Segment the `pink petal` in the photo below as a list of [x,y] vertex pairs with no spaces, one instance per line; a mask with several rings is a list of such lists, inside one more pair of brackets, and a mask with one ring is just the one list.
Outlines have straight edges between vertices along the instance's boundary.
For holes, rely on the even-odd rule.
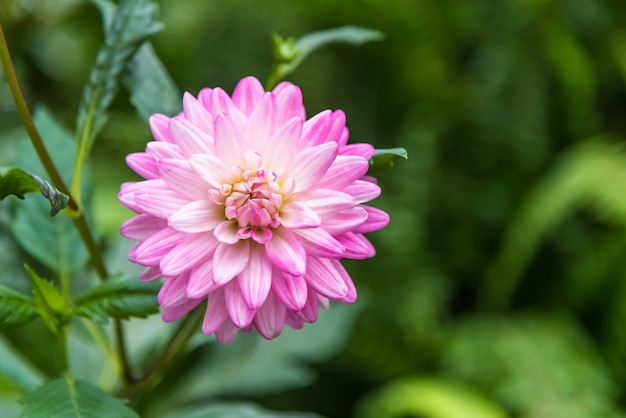
[[163,275],[160,271],[160,269],[156,266],[153,266],[149,267],[145,270],[139,275],[139,280],[143,282],[147,282],[155,280],[160,278],[164,276]]
[[280,126],[292,118],[296,117],[302,120],[306,117],[301,90],[296,85],[288,85],[277,92],[275,91],[277,111],[277,120],[278,126]]
[[185,159],[186,157],[177,145],[173,143],[165,142],[149,142],[146,146],[146,152],[152,156],[153,156],[156,161],[167,158],[181,159]]
[[259,152],[263,153],[265,165],[279,172],[286,172],[293,155],[297,152],[296,146],[301,134],[302,124],[302,120],[298,118],[292,118],[274,132],[272,136],[263,144],[259,144]]
[[223,221],[216,226],[213,232],[214,235],[218,241],[227,244],[236,244],[240,239],[238,232],[239,229],[237,223],[233,221],[227,220],[228,221]]
[[381,194],[381,190],[378,185],[367,181],[361,180],[357,180],[351,184],[347,185],[342,191],[349,194],[354,197],[357,204],[367,202],[376,198]]
[[331,126],[324,141],[337,143],[340,145],[345,145],[345,140],[347,140],[346,117],[344,112],[340,110],[337,110],[332,113],[331,118]]
[[328,217],[323,219],[322,227],[328,231],[332,235],[336,235],[348,231],[361,232],[357,229],[368,219],[368,214],[362,206],[358,206],[350,209],[345,209],[334,213],[332,217]]
[[176,212],[189,201],[183,198],[174,191],[169,189],[165,182],[161,180],[148,180],[141,182],[141,186],[134,194],[134,199],[137,205],[142,211],[155,217],[164,219],[168,218]]
[[206,133],[201,131],[195,126],[192,123],[181,117],[173,117],[170,122],[170,133],[175,142],[185,156],[190,156],[194,154],[203,154],[212,152],[212,138]]
[[210,100],[203,99],[209,107],[207,108],[214,117],[214,118],[222,114],[227,114],[232,120],[238,124],[245,123],[246,117],[232,101],[226,92],[220,88],[215,88],[210,93]]
[[183,98],[183,106],[185,118],[190,121],[190,122],[208,135],[213,137],[213,117],[199,101],[189,93],[185,91]]
[[225,303],[224,296],[222,289],[219,289],[208,295],[206,312],[202,326],[202,332],[208,335],[217,331],[228,318],[228,314]]
[[173,228],[182,232],[193,233],[211,231],[224,220],[224,208],[217,205],[205,198],[205,200],[198,200],[190,202],[182,207],[168,219],[168,225]]
[[316,228],[295,230],[293,231],[298,237],[308,256],[314,256],[335,259],[340,259],[344,257],[345,249],[341,243],[327,232],[324,228],[320,227]]
[[245,77],[236,86],[232,95],[232,102],[248,117],[260,100],[265,92],[263,87],[257,79],[253,77]]
[[356,234],[352,232],[346,232],[337,236],[336,239],[345,247],[345,258],[356,259],[366,259],[374,256],[376,252],[372,244],[361,234]]
[[304,203],[292,201],[283,206],[280,211],[281,225],[290,229],[314,228],[321,225],[321,220],[319,216]]
[[359,207],[365,210],[368,216],[366,221],[359,226],[354,228],[352,232],[361,233],[367,233],[376,231],[381,229],[388,225],[390,219],[388,214],[380,209],[365,205],[360,205]]
[[154,139],[157,141],[173,143],[173,140],[170,135],[169,128],[169,124],[170,118],[164,115],[160,114],[153,114],[149,119],[149,123]]
[[190,157],[189,160],[190,165],[196,172],[199,175],[206,181],[214,187],[219,188],[223,185],[229,182],[228,175],[231,167],[227,167],[221,159],[211,154],[198,154]]
[[208,261],[215,251],[219,243],[211,236],[207,234],[187,234],[180,239],[176,246],[172,249],[164,256],[159,265],[164,275],[169,276],[177,275],[190,270],[199,263]]
[[298,311],[302,309],[306,303],[307,299],[307,285],[305,279],[302,277],[294,276],[281,272],[277,272],[272,279],[272,290],[287,308],[293,311]]
[[315,257],[309,257],[307,265],[307,273],[304,277],[309,285],[322,295],[331,299],[337,300],[342,299],[348,294],[348,288],[341,275],[337,270],[331,260]]
[[317,183],[325,174],[333,162],[337,155],[337,147],[335,143],[325,143],[304,150],[295,156],[291,165],[287,171],[291,177],[295,178],[295,192],[307,190]]
[[298,313],[290,311],[287,311],[285,317],[285,324],[286,324],[292,328],[298,330],[303,328],[305,323],[304,321]]
[[246,304],[239,286],[236,281],[230,281],[224,288],[224,295],[226,307],[231,320],[232,320],[233,324],[239,328],[245,328],[251,323],[255,316],[256,310],[249,308]]
[[329,109],[321,112],[304,122],[300,144],[300,149],[314,146],[323,143],[330,130],[331,124],[331,117],[332,113]]
[[142,211],[140,207],[135,200],[135,195],[136,191],[140,189],[143,182],[126,182],[121,185],[120,191],[117,196],[118,199],[122,205],[131,210],[137,213],[141,213]]
[[166,278],[159,292],[157,299],[158,303],[162,306],[174,306],[183,304],[189,300],[185,294],[185,290],[188,280],[188,275],[183,275],[179,276]]
[[157,163],[159,175],[168,185],[170,189],[174,190],[181,196],[191,200],[199,200],[207,197],[207,191],[210,186],[207,181],[203,180],[195,171],[187,160],[175,159],[168,158],[162,159]]
[[163,307],[162,314],[162,320],[165,322],[172,322],[177,320],[181,318],[186,315],[199,305],[204,300],[200,299],[196,300],[189,299],[184,303],[177,305],[167,307]]
[[363,176],[369,168],[368,160],[358,156],[346,156],[338,155],[323,177],[318,183],[316,187],[323,188],[327,188],[337,190],[341,190],[348,185]]
[[274,232],[272,239],[266,242],[265,246],[267,255],[274,265],[280,270],[295,276],[303,276],[306,270],[306,262],[307,256],[297,236],[290,231],[284,228],[277,228]]
[[229,282],[245,268],[248,262],[250,253],[249,244],[248,240],[243,240],[233,245],[221,243],[218,245],[213,258],[213,281],[219,285],[223,285]]
[[187,296],[195,299],[204,297],[220,287],[213,282],[213,262],[210,260],[207,261],[200,263],[194,267],[191,271],[186,291]]
[[297,314],[300,318],[306,322],[311,323],[315,322],[318,317],[318,303],[314,289],[310,288],[308,292],[308,296],[307,301],[305,305]]
[[186,235],[167,227],[148,238],[140,244],[138,246],[135,251],[134,262],[147,266],[154,265],[158,265],[163,257],[165,257],[170,250],[176,246],[179,241]]
[[246,135],[250,140],[250,145],[251,149],[265,155],[266,145],[269,141],[277,127],[276,123],[277,115],[276,103],[274,95],[268,92],[264,94],[259,102],[249,116],[246,131]]
[[334,190],[326,189],[312,189],[303,194],[298,196],[298,200],[304,203],[309,207],[323,220],[333,216],[339,211],[352,209],[356,203],[354,197],[346,193]]
[[150,155],[144,152],[140,152],[138,153],[131,153],[126,156],[126,162],[129,167],[138,174],[146,179],[154,179],[159,177],[155,159]]
[[341,146],[339,148],[339,155],[348,155],[359,156],[364,158],[369,161],[372,157],[376,149],[371,144],[361,143],[355,143],[357,144],[352,144]]
[[216,339],[221,342],[226,344],[232,342],[237,335],[239,330],[237,327],[235,327],[230,319],[226,319],[222,325],[215,333]]
[[284,324],[286,309],[284,305],[280,303],[273,294],[270,294],[265,303],[257,312],[254,318],[254,324],[259,333],[265,338],[269,340],[277,337],[281,334]]
[[128,239],[135,240],[143,240],[149,238],[149,237],[167,226],[167,221],[146,214],[142,214],[134,217],[124,222],[120,228],[121,235]]
[[257,245],[252,245],[250,249],[250,255],[247,265],[237,277],[243,298],[247,306],[251,309],[259,309],[265,301],[269,293],[272,281],[272,264],[267,257],[263,248]]
[[242,156],[247,149],[248,141],[238,125],[232,120],[228,114],[221,114],[217,116],[215,123],[215,137],[214,141],[215,149],[215,154],[218,159],[222,160],[225,165],[229,167],[240,163]]
[[[336,299],[340,302],[345,303],[354,303],[357,298],[357,292],[353,282],[351,278],[339,260],[329,260],[331,264],[334,268],[341,276],[344,282],[348,289],[348,291],[344,298],[340,299]],[[328,308],[329,302],[322,295],[318,295],[319,302],[325,309]]]

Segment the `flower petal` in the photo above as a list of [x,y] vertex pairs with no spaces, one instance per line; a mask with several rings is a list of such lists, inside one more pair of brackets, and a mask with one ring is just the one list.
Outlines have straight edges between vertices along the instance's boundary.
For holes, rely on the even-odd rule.
[[283,206],[280,211],[281,225],[290,229],[314,228],[321,225],[321,219],[316,213],[305,204],[300,202],[292,201]]
[[184,155],[189,156],[200,153],[201,154],[212,152],[212,139],[207,133],[203,132],[190,122],[182,117],[178,116],[171,119],[169,128],[172,137]]
[[166,227],[148,238],[139,244],[135,250],[134,258],[132,261],[142,265],[151,266],[155,266],[159,264],[163,257],[165,257],[170,250],[175,247],[180,240],[184,237],[184,234],[174,230],[173,228]]
[[351,184],[347,185],[342,191],[353,196],[357,204],[367,202],[376,198],[381,194],[381,189],[377,184],[370,182],[362,180],[357,180]]
[[248,308],[237,281],[230,281],[224,288],[224,295],[226,308],[233,324],[239,328],[245,328],[251,323],[254,318],[256,310]]
[[229,221],[223,221],[216,226],[213,233],[217,240],[223,243],[228,244],[236,244],[240,239],[238,232],[238,227],[236,223],[232,221],[228,220]]
[[337,236],[336,239],[345,247],[345,257],[352,259],[364,259],[373,257],[376,253],[372,244],[361,234],[356,234],[352,232],[346,232]]
[[302,245],[309,256],[314,256],[335,259],[341,259],[346,251],[343,245],[336,239],[332,236],[322,227],[317,228],[303,229],[293,231],[299,238]]
[[390,219],[388,214],[382,210],[370,206],[364,205],[358,206],[363,209],[367,212],[367,220],[359,226],[354,228],[352,232],[359,233],[367,233],[376,231],[381,229],[388,225]]
[[208,135],[213,137],[214,130],[213,121],[213,117],[199,101],[189,93],[185,92],[183,96],[183,111],[186,119]]
[[359,226],[368,220],[368,214],[362,206],[358,206],[353,208],[342,210],[335,213],[330,217],[323,218],[322,227],[328,231],[332,235],[336,235],[348,231],[357,231]]
[[248,263],[250,252],[248,240],[242,240],[233,245],[223,243],[219,243],[213,258],[213,281],[219,285],[223,285],[229,282],[243,270]]
[[266,254],[275,266],[282,271],[297,276],[303,276],[306,270],[306,262],[307,256],[297,236],[290,231],[284,228],[277,228],[274,233],[271,239],[265,243]]
[[277,127],[276,123],[277,113],[275,96],[272,93],[268,92],[263,95],[261,99],[249,116],[246,131],[246,135],[250,140],[250,145],[251,149],[265,156],[266,146]]
[[254,77],[247,77],[238,82],[234,90],[232,96],[233,103],[242,111],[244,115],[249,116],[260,100],[262,98],[265,91],[260,82]]
[[154,234],[167,226],[167,221],[146,214],[142,214],[134,217],[124,222],[120,228],[121,235],[128,239],[135,240],[145,240]]
[[138,174],[146,179],[154,179],[159,177],[155,159],[150,155],[144,152],[139,152],[137,153],[132,153],[127,155],[125,160],[128,166],[134,171]]
[[240,163],[243,153],[249,148],[248,141],[238,125],[230,118],[228,114],[221,114],[216,117],[215,126],[215,136],[214,141],[216,157],[223,161],[224,164],[229,167]]
[[196,171],[191,167],[190,163],[186,160],[168,158],[159,160],[157,164],[158,168],[159,176],[166,182],[170,189],[174,190],[180,195],[190,200],[199,200],[207,197],[207,191],[210,186],[207,181],[197,175]]
[[181,232],[193,233],[211,231],[224,220],[224,212],[223,208],[215,204],[209,200],[205,199],[190,202],[183,206],[178,211],[168,218],[168,225],[173,228]]
[[265,338],[269,340],[277,337],[281,334],[284,324],[286,309],[284,305],[272,294],[270,293],[265,303],[257,312],[254,318],[254,324],[259,333]]
[[149,123],[154,139],[157,141],[169,143],[173,143],[169,130],[169,124],[170,118],[164,115],[160,114],[153,114],[149,119]]
[[336,267],[331,260],[315,257],[309,257],[307,264],[307,273],[304,277],[308,284],[319,293],[324,296],[334,300],[343,299],[348,293],[348,287],[343,279],[342,275],[337,271]]
[[229,181],[228,177],[229,170],[222,160],[211,154],[198,154],[190,157],[189,160],[190,166],[194,169],[197,174],[214,187],[219,188]]
[[220,287],[213,282],[213,264],[212,260],[208,260],[208,261],[200,263],[193,268],[190,274],[189,280],[186,291],[187,296],[191,298],[201,298],[206,296],[211,292],[212,292]]
[[250,255],[247,265],[237,277],[240,289],[247,306],[251,309],[259,309],[265,301],[270,291],[272,280],[272,264],[267,257],[263,248],[257,245],[252,245],[250,249]]
[[369,168],[369,161],[359,156],[345,155],[338,155],[321,180],[317,183],[317,187],[323,188],[327,188],[335,190],[341,190],[345,187],[363,176]]
[[202,332],[208,335],[217,331],[228,317],[228,312],[226,308],[223,291],[222,289],[217,289],[208,295],[206,312],[202,326]]
[[310,188],[318,182],[326,173],[329,168],[332,164],[337,155],[337,145],[334,143],[324,143],[304,150],[295,156],[292,163],[287,171],[290,176],[294,178],[296,182],[294,191],[298,192],[306,190]]
[[169,189],[165,182],[161,180],[148,180],[141,183],[141,187],[136,190],[134,194],[134,200],[138,207],[145,213],[164,219],[168,218],[176,212],[189,201],[183,198],[174,191]]
[[294,276],[281,272],[276,272],[272,280],[272,290],[287,308],[293,311],[298,311],[303,308],[307,301],[308,288],[306,281],[303,277]]
[[215,336],[217,340],[225,344],[232,342],[237,335],[239,330],[232,322],[228,317],[216,332],[215,331]]
[[160,262],[160,268],[164,275],[169,276],[179,275],[184,272],[188,272],[199,263],[208,261],[215,251],[219,243],[210,234],[187,234],[179,240],[176,246],[167,253]]

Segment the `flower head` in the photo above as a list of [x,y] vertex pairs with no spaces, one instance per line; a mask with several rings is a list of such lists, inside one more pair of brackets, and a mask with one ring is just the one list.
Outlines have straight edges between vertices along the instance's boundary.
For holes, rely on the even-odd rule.
[[348,134],[343,111],[324,111],[306,120],[300,88],[284,82],[266,93],[257,79],[249,76],[238,83],[231,98],[220,88],[202,90],[196,98],[186,92],[183,99],[183,112],[172,118],[157,114],[149,119],[155,141],[148,143],[145,152],[127,155],[127,163],[144,181],[123,184],[118,197],[121,203],[138,214],[123,224],[120,231],[126,238],[137,241],[129,253],[130,260],[147,268],[139,278],[145,281],[166,278],[158,297],[165,322],[181,318],[205,300],[207,304],[202,330],[224,342],[232,341],[239,329],[247,331],[255,329],[267,340],[279,336],[285,324],[297,329],[316,320],[319,306],[327,307],[329,299],[352,304],[357,296],[353,282],[339,261],[343,258],[362,259],[374,256],[374,248],[363,234],[383,228],[389,221],[386,212],[361,204],[379,196],[380,189],[372,178],[365,176],[374,148],[367,144],[347,144]]

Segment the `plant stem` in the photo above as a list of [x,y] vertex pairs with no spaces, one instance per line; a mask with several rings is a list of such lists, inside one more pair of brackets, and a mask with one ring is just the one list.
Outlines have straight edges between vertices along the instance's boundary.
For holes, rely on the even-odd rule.
[[59,326],[55,335],[56,339],[57,359],[60,372],[61,375],[65,375],[68,371],[68,364],[67,341],[67,326]]
[[[44,143],[35,125],[27,104],[13,65],[1,24],[0,25],[0,58],[8,84],[15,102],[18,113],[34,148],[52,183],[57,189],[69,197],[68,205],[70,210],[64,212],[71,217],[78,232],[90,255],[91,260],[99,278],[104,281],[108,278],[108,273],[99,247],[96,242],[83,214],[82,209],[66,185],[50,156]],[[130,367],[127,359],[121,321],[116,319],[115,323],[117,343],[125,380],[129,379],[131,375]],[[65,336],[57,342],[57,348],[65,350],[62,364],[62,368],[67,369],[67,359],[65,343]]]
[[75,212],[79,212],[79,207],[71,196],[68,189],[56,168],[35,126],[17,77],[11,58],[1,24],[0,25],[0,57],[8,84],[16,105],[18,113],[35,149],[40,160],[52,182],[57,189],[70,197],[68,204],[71,210]]
[[148,389],[155,386],[160,380],[164,372],[172,362],[183,350],[199,326],[203,318],[202,313],[203,309],[196,308],[182,320],[178,327],[174,332],[165,346],[161,351],[161,354],[152,361],[146,368],[143,373],[133,384],[129,385],[121,395],[121,397],[130,399],[139,391]]

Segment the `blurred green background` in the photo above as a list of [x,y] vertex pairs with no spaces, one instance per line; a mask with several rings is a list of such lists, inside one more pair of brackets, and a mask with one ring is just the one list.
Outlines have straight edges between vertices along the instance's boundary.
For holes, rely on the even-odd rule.
[[[362,297],[353,308],[354,325],[345,327],[345,341],[329,355],[300,359],[317,374],[307,385],[284,385],[277,391],[228,392],[225,399],[248,399],[269,409],[310,411],[329,417],[487,418],[491,417],[610,418],[626,414],[626,126],[626,2],[615,0],[300,0],[160,0],[163,29],[151,42],[181,90],[195,94],[205,86],[221,86],[229,93],[240,78],[251,74],[265,81],[272,65],[270,33],[296,37],[311,31],[349,24],[383,30],[386,40],[358,48],[336,45],[313,53],[288,79],[301,87],[309,116],[327,108],[345,110],[352,142],[370,142],[379,148],[406,147],[410,159],[377,176],[384,193],[374,204],[392,215],[389,227],[370,236],[379,254],[372,260],[346,263]],[[29,103],[45,105],[71,131],[81,94],[103,37],[99,12],[91,3],[79,0],[2,0],[0,15]],[[121,91],[92,157],[93,219],[111,247],[117,245],[119,223],[130,215],[115,200],[121,182],[137,179],[122,160],[127,152],[143,150],[150,137],[147,125],[129,105],[127,92]],[[9,161],[21,128],[6,85],[0,83],[0,166]],[[2,237],[3,259],[14,285],[21,276],[15,242]],[[180,367],[193,368],[192,360],[204,353],[199,348]],[[4,232],[11,216],[4,207],[1,218]],[[18,346],[20,330],[12,330],[7,336]]]

